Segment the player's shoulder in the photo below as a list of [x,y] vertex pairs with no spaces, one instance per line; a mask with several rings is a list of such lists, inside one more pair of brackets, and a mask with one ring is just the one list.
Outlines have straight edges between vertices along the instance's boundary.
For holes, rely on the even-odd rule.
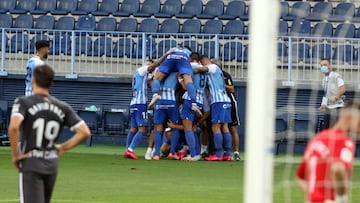
[[50,102],[63,109],[68,108],[70,108],[70,105],[66,102],[59,99],[54,96],[49,96],[49,98]]

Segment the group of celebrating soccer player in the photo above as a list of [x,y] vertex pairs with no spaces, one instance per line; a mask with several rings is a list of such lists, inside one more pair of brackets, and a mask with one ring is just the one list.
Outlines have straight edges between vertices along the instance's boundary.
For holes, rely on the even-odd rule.
[[[238,149],[238,136],[236,127],[239,123],[237,113],[235,96],[231,76],[227,73],[226,77],[216,61],[212,61],[206,56],[201,56],[196,52],[191,52],[190,47],[177,47],[169,50],[166,54],[156,61],[149,60],[135,72],[133,79],[133,97],[130,103],[130,113],[131,117],[130,128],[127,138],[125,158],[138,159],[134,151],[136,146],[146,133],[150,121],[148,111],[153,110],[153,119],[154,127],[149,140],[149,147],[145,155],[145,159],[151,160],[158,160],[162,157],[178,160],[197,161],[203,159],[210,161],[232,161],[231,152],[234,147],[234,160],[240,160]],[[151,86],[153,95],[149,104],[147,105],[147,86]],[[208,150],[208,142],[214,144],[214,150]],[[233,127],[231,133],[228,126],[229,122]],[[209,140],[208,134],[213,135],[213,140]],[[201,145],[198,133],[198,129],[200,129]],[[208,116],[211,122],[207,124]]]

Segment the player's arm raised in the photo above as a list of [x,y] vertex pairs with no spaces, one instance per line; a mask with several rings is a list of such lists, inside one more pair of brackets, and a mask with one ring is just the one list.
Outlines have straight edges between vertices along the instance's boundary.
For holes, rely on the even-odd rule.
[[205,72],[208,72],[209,70],[210,69],[206,66],[202,66],[204,67],[194,68],[193,71],[194,74]]

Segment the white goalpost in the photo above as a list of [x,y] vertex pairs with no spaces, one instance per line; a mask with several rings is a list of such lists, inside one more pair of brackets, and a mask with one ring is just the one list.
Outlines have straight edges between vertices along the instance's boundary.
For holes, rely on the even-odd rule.
[[277,0],[251,0],[249,47],[249,60],[247,93],[246,124],[245,163],[244,203],[268,203],[272,202],[273,173],[273,165],[274,147],[273,143],[274,133],[274,119],[268,119],[274,117],[276,81],[276,41],[278,30],[279,13],[280,2]]

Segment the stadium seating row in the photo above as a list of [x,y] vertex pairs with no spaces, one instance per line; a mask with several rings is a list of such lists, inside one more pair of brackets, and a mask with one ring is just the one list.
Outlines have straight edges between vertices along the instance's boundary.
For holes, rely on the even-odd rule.
[[[100,4],[98,0],[4,0],[0,2],[0,13],[4,13],[9,12],[15,14],[31,13],[32,14],[45,14],[49,13],[53,15],[65,15],[69,14],[76,15],[83,15],[90,14],[98,16],[106,16],[110,15],[117,16],[128,16],[132,15],[136,17],[148,17],[153,16],[157,18],[170,18],[174,16],[177,18],[186,18],[211,19],[217,17],[223,20],[239,18],[243,20],[248,20],[249,16],[249,5],[244,1],[231,1],[226,4],[220,0],[209,0],[204,7],[202,0],[190,0],[183,4],[181,0],[166,0],[163,4],[158,0],[146,0],[142,3],[138,0],[125,0],[120,3],[119,0],[102,0]],[[312,7],[309,2],[296,2],[290,6],[286,0],[281,3],[281,18],[285,20],[293,20],[297,18],[305,18],[312,21],[327,20],[335,22],[341,22],[348,20],[355,22],[360,22],[360,9],[356,9],[355,5],[350,2],[340,2],[334,8],[332,2],[318,2]]]
[[[139,24],[136,18],[123,18],[118,22],[114,17],[105,17],[100,19],[97,24],[94,16],[83,15],[78,17],[76,22],[75,18],[71,16],[66,16],[60,17],[56,22],[54,16],[45,15],[39,16],[34,23],[33,15],[23,14],[19,15],[13,20],[11,14],[0,14],[0,28],[7,28],[31,29],[60,30],[76,30],[93,31],[112,32],[116,31],[121,32],[135,32],[158,33],[173,33],[214,34],[243,35],[248,33],[243,21],[239,20],[230,20],[224,25],[222,20],[208,20],[202,27],[200,19],[189,19],[180,24],[179,20],[175,19],[165,19],[160,25],[158,19],[149,18],[142,20]],[[279,36],[286,36],[317,37],[360,38],[360,33],[352,23],[340,23],[334,28],[332,23],[326,22],[317,22],[312,29],[310,20],[304,19],[294,19],[289,27],[287,21],[279,21]]]

